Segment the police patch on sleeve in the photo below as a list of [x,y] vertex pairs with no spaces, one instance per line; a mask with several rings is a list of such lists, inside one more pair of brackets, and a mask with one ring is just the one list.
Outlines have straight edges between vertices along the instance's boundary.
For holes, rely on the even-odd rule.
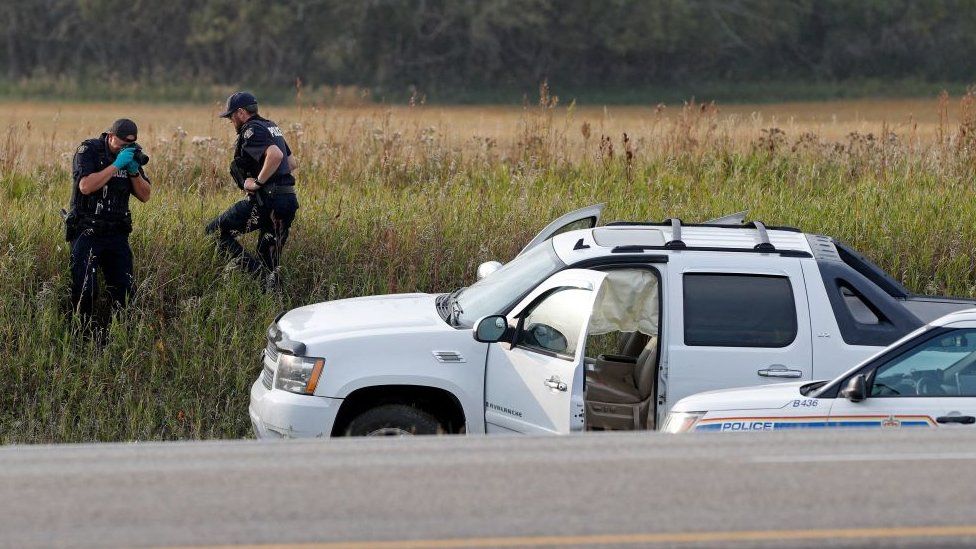
[[254,134],[254,129],[252,128],[247,128],[244,133],[243,136],[244,139],[248,139],[252,137]]
[[82,144],[77,150],[77,154],[84,154],[87,149],[87,145]]

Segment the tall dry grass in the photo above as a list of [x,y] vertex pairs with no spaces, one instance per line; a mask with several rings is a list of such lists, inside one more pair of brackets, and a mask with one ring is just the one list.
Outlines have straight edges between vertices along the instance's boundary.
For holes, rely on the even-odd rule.
[[[281,296],[265,295],[243,274],[226,268],[203,233],[204,224],[239,196],[225,175],[233,132],[213,119],[211,110],[191,107],[90,107],[90,112],[39,110],[30,104],[7,110],[11,129],[0,134],[0,199],[5,207],[0,223],[0,442],[32,442],[240,437],[248,434],[247,389],[258,373],[265,326],[282,310],[316,301],[384,292],[443,291],[471,282],[478,262],[511,257],[549,219],[588,203],[607,202],[608,219],[703,219],[749,208],[754,218],[836,236],[853,244],[918,292],[976,296],[976,238],[973,178],[976,161],[976,102],[973,95],[928,106],[931,112],[884,124],[812,122],[730,112],[709,103],[608,112],[562,104],[544,87],[539,101],[516,111],[425,107],[280,110],[279,120],[300,159],[300,211],[284,258],[285,282]],[[80,337],[67,317],[68,257],[57,212],[68,200],[70,155],[79,140],[121,115],[132,115],[143,127],[140,140],[150,154],[154,193],[150,204],[133,204],[137,289],[133,303],[102,338]]]

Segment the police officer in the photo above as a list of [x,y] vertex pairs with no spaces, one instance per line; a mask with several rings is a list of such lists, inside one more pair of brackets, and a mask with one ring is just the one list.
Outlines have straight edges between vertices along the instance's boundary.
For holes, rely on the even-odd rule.
[[74,309],[86,319],[90,318],[97,295],[97,269],[101,268],[114,308],[124,307],[132,291],[133,258],[127,235],[132,231],[129,196],[134,195],[142,202],[148,202],[151,192],[150,183],[141,165],[136,159],[136,150],[133,146],[137,137],[137,126],[131,119],[116,120],[109,130],[97,138],[85,140],[77,149],[73,159],[73,188],[70,210],[66,216],[66,238],[71,244],[70,268],[72,280],[72,300]]
[[[278,268],[282,249],[288,238],[289,230],[299,206],[295,191],[295,180],[292,174],[296,164],[282,131],[274,122],[259,116],[256,97],[249,92],[236,92],[228,97],[224,110],[219,116],[231,120],[237,132],[237,137],[231,171],[238,184],[248,194],[246,198],[234,204],[206,226],[207,235],[219,231],[218,244],[220,249],[240,262],[241,268],[264,280],[264,289],[273,289],[278,281]],[[256,229],[260,230],[257,246],[258,259],[247,253],[235,237]]]

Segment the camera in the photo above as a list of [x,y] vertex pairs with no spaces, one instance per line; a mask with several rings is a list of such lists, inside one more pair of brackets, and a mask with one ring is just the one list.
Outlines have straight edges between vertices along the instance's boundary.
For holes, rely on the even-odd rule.
[[137,143],[131,143],[124,148],[129,148],[134,149],[133,160],[141,166],[145,166],[150,160],[149,156],[143,152],[141,145]]

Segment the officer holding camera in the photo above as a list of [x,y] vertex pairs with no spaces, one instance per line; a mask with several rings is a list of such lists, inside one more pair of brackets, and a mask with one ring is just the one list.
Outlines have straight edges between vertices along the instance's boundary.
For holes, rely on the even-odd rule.
[[[274,122],[259,116],[256,96],[246,92],[236,92],[227,99],[225,109],[219,116],[231,120],[237,132],[234,157],[230,167],[231,176],[248,197],[234,204],[207,225],[206,232],[211,235],[219,230],[218,245],[221,250],[239,261],[244,270],[263,279],[265,291],[274,289],[278,282],[278,267],[282,249],[289,235],[289,231],[299,205],[295,192],[295,180],[292,174],[296,164],[282,131]],[[258,259],[248,253],[236,239],[237,235],[255,230],[260,229],[257,245]]]
[[132,227],[128,196],[133,195],[143,203],[149,200],[151,188],[143,167],[149,160],[136,141],[138,128],[131,119],[119,119],[100,137],[86,140],[78,147],[73,159],[73,188],[70,211],[65,214],[66,240],[71,243],[70,269],[72,280],[72,300],[75,311],[87,319],[91,316],[97,294],[96,271],[101,268],[114,308],[124,307],[132,291],[133,279],[133,259],[128,237]]

